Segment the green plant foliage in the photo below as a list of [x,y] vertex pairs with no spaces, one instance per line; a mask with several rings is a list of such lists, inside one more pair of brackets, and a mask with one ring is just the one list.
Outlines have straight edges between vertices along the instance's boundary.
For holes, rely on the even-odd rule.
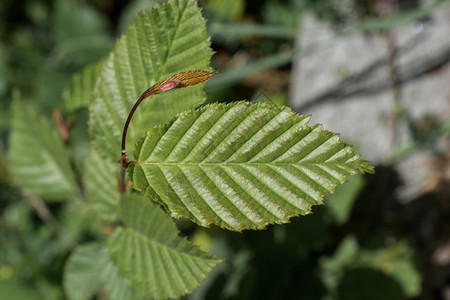
[[[94,92],[94,103],[90,107],[90,130],[94,145],[99,149],[99,153],[106,156],[115,161],[120,158],[120,140],[124,123],[131,108],[142,92],[155,83],[181,71],[209,69],[209,61],[212,55],[212,51],[209,47],[209,38],[206,32],[205,23],[198,8],[195,0],[171,0],[150,10],[145,11],[139,14],[134,23],[118,41],[114,50],[110,55],[102,68],[98,83]],[[128,135],[130,146],[150,127],[155,124],[167,121],[178,113],[190,108],[196,107],[204,101],[205,96],[201,85],[184,90],[176,90],[170,93],[158,95],[143,103],[133,118]]]
[[121,215],[126,227],[116,229],[108,241],[108,248],[111,259],[117,267],[119,274],[130,282],[132,286],[146,296],[158,298],[178,297],[193,290],[206,276],[209,271],[217,264],[219,260],[203,252],[196,246],[185,239],[177,236],[177,228],[171,219],[157,206],[153,204],[145,197],[134,195],[124,195],[121,201]]
[[[403,293],[401,286],[393,279],[382,272],[375,269],[367,268],[358,268],[356,269],[352,269],[345,273],[338,288],[337,299],[356,300],[364,299],[369,300],[378,300],[381,298],[385,300],[405,300],[407,299]],[[378,291],[378,289],[383,292],[374,292],[374,286]]]
[[414,263],[414,257],[412,251],[405,242],[399,242],[389,247],[371,251],[361,251],[361,252],[357,261],[360,265],[378,269],[396,280],[400,285],[405,296],[412,297],[410,298],[417,297],[421,291],[421,277]]
[[13,105],[12,110],[12,118],[9,153],[11,172],[14,180],[18,184],[25,190],[33,195],[39,196],[49,200],[56,200],[67,199],[76,193],[77,189],[73,173],[71,169],[68,154],[60,137],[47,120],[35,113],[33,109],[27,107],[20,102],[16,101]]
[[210,12],[213,15],[207,19],[212,22],[236,21],[242,17],[245,9],[246,3],[242,0],[236,0],[232,1],[226,0],[209,0],[205,5],[206,10]]
[[[409,297],[416,297],[420,294],[421,286],[421,276],[414,264],[413,255],[412,250],[403,242],[398,242],[390,247],[373,250],[364,250],[360,248],[355,238],[349,235],[347,238],[343,240],[332,257],[327,258],[323,257],[320,263],[324,282],[329,290],[343,293],[347,296],[345,299],[352,297],[352,299],[362,295],[360,291],[351,291],[352,282],[358,282],[367,281],[383,290],[392,290],[393,295],[391,299],[404,299],[402,298],[395,298],[400,288],[400,294]],[[386,292],[383,296],[391,296]],[[378,282],[372,282],[372,280],[378,279]]]
[[0,143],[0,182],[6,182],[8,181],[10,176],[9,173],[9,169],[7,164],[6,155],[4,151],[4,148],[1,142]]
[[16,300],[14,299],[27,300],[42,299],[43,297],[41,293],[37,290],[31,288],[19,280],[17,279],[12,279],[6,280],[0,279],[0,299],[9,299]]
[[342,224],[348,221],[349,217],[350,217],[353,204],[357,197],[360,191],[364,188],[365,182],[363,176],[359,174],[355,175],[356,176],[351,176],[346,184],[338,187],[335,194],[327,196],[325,199],[326,206],[328,210],[332,213],[334,220],[335,224]]
[[70,299],[77,300],[90,299],[99,287],[100,285],[100,279],[99,274],[101,270],[101,264],[102,256],[101,247],[95,243],[91,245],[86,245],[78,247],[72,254],[67,262],[65,267],[64,286],[66,293]]
[[97,292],[101,290],[112,300],[136,300],[144,298],[131,288],[123,278],[118,275],[117,270],[108,255],[106,247],[97,244],[81,245],[72,253],[65,266],[64,275],[64,288],[69,299],[74,300],[79,300],[90,299]]
[[99,62],[86,67],[80,72],[75,74],[72,78],[70,85],[65,88],[63,92],[63,102],[66,112],[71,113],[79,109],[83,108],[87,108],[91,102],[92,94],[96,80],[100,73],[101,68],[103,64],[103,60]]
[[52,38],[56,39],[57,45],[49,59],[59,61],[79,66],[83,66],[97,61],[103,57],[109,52],[113,45],[113,39],[108,34],[107,30],[109,25],[107,19],[86,3],[74,1],[59,1],[55,3],[55,10],[54,19],[52,25]]
[[118,177],[119,165],[101,157],[93,147],[90,147],[84,170],[83,180],[87,198],[92,207],[101,218],[108,221],[112,221],[118,218],[117,217],[120,195],[117,187],[118,185]]
[[143,10],[152,8],[154,6],[159,3],[164,2],[164,0],[135,0],[130,2],[122,12],[120,18],[119,22],[119,26],[118,26],[121,33],[126,31],[127,27],[132,24],[136,16]]
[[103,250],[103,258],[104,262],[103,269],[100,275],[102,279],[103,290],[108,297],[108,299],[115,300],[134,300],[149,299],[144,297],[137,291],[131,287],[125,279],[119,276],[117,269],[109,257],[106,247]]
[[340,141],[337,135],[324,130],[321,125],[306,126],[309,116],[299,116],[288,108],[260,103],[237,102],[230,104],[212,104],[199,109],[182,113],[168,123],[154,127],[136,144],[135,157],[138,162],[129,169],[134,188],[161,202],[173,217],[187,217],[204,227],[212,223],[228,229],[239,231],[243,229],[262,229],[269,223],[286,223],[291,216],[310,213],[312,205],[321,204],[323,196],[334,192],[336,186],[343,183],[349,175],[358,172],[373,172],[372,167],[352,151],[351,147]]

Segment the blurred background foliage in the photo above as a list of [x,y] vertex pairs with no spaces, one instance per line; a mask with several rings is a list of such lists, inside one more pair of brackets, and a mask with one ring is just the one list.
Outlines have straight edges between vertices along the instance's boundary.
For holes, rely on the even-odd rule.
[[[404,210],[415,210],[398,204],[394,190],[402,184],[390,162],[376,168],[377,174],[372,176],[354,176],[332,196],[327,198],[325,206],[315,208],[312,215],[292,219],[291,224],[270,226],[264,231],[229,232],[215,228],[203,229],[185,221],[177,222],[183,234],[209,252],[226,260],[187,299],[450,299],[450,279],[444,267],[433,267],[430,247],[442,239],[442,232],[448,232],[449,224],[435,208],[406,215]],[[62,287],[62,273],[65,260],[76,245],[101,238],[108,228],[99,223],[83,200],[76,197],[57,202],[44,202],[17,189],[10,178],[7,161],[10,108],[13,100],[20,99],[50,118],[62,103],[63,91],[75,73],[105,57],[112,48],[115,40],[126,28],[137,12],[162,1],[152,0],[1,0],[0,8],[0,299],[65,299]],[[402,9],[387,17],[380,17],[375,8],[377,1],[297,0],[199,0],[212,37],[212,47],[216,52],[211,65],[221,71],[206,87],[210,101],[250,99],[256,101],[271,101],[277,104],[287,104],[292,58],[296,55],[293,45],[302,14],[306,11],[312,12],[317,18],[338,28],[349,28],[353,30],[386,30],[429,13],[428,8],[412,0],[399,2]],[[75,170],[80,170],[85,158],[88,140],[85,110],[72,117],[71,146]],[[343,3],[353,3],[354,10],[349,12]],[[434,197],[433,192],[418,201]],[[425,220],[426,216],[433,218],[439,222]]]

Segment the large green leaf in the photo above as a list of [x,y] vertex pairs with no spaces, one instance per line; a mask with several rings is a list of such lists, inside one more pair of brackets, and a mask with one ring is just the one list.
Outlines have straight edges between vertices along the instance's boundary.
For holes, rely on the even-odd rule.
[[146,296],[158,298],[178,297],[191,291],[200,284],[210,270],[218,263],[217,259],[203,252],[196,246],[185,239],[177,236],[177,228],[171,219],[157,206],[151,203],[149,199],[141,196],[133,195],[125,195],[121,202],[121,215],[126,227],[116,229],[108,241],[109,254],[120,275],[130,281],[132,286]]
[[19,102],[14,102],[12,109],[12,124],[9,153],[11,170],[15,182],[28,192],[35,195],[51,200],[58,200],[73,196],[76,191],[76,184],[73,173],[70,166],[69,157],[62,140],[58,134],[46,119],[37,115],[30,107],[27,107]]
[[86,195],[89,202],[98,215],[105,220],[112,221],[118,218],[118,211],[120,195],[118,189],[118,173],[120,169],[120,164],[111,162],[110,161],[101,157],[93,147],[90,147],[87,159],[86,160],[84,170],[83,179]]
[[[172,75],[182,71],[208,69],[212,51],[209,46],[209,38],[206,32],[205,24],[195,0],[171,0],[150,10],[145,11],[139,14],[134,23],[118,41],[115,48],[103,66],[100,77],[94,92],[94,102],[90,109],[90,129],[94,144],[102,155],[105,155],[117,162],[121,153],[120,142],[123,126],[131,108],[140,95],[150,86]],[[181,112],[189,108],[196,107],[204,101],[205,96],[201,85],[158,95],[144,101],[139,108],[133,119],[128,134],[130,146],[152,125],[166,121]]]
[[65,88],[63,92],[63,100],[64,106],[66,111],[70,113],[82,108],[87,108],[90,104],[96,80],[100,73],[101,68],[103,64],[103,60],[99,62],[86,67],[80,72],[75,74],[72,78],[70,85]]
[[237,102],[230,104],[215,104],[182,113],[166,124],[153,127],[136,145],[135,156],[138,162],[129,169],[134,188],[162,203],[173,217],[187,217],[201,225],[206,226],[212,223],[231,230],[254,229],[264,228],[268,223],[286,223],[291,216],[310,213],[312,205],[321,204],[324,195],[333,193],[337,185],[344,183],[348,176],[357,172],[372,172],[372,167],[353,152],[352,148],[339,140],[338,135],[324,130],[321,125],[306,126],[310,117],[297,115],[288,108],[260,103]]

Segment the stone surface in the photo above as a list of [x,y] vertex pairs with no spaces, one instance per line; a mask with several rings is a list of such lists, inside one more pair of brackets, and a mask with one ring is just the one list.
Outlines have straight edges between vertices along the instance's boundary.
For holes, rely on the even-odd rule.
[[[410,120],[416,121],[429,116],[437,122],[442,122],[450,118],[450,7],[446,6],[435,13],[426,21],[404,25],[392,31],[390,41],[386,34],[374,33],[337,34],[328,24],[320,23],[311,16],[303,16],[301,28],[296,45],[302,56],[294,62],[294,66],[289,104],[293,109],[302,114],[312,114],[311,123],[322,123],[326,129],[340,133],[343,139],[355,144],[363,155],[374,163],[384,162],[396,147],[400,147],[412,142],[412,135],[407,118],[400,117],[395,113],[399,106],[403,109]],[[415,187],[401,192],[405,198],[411,198],[417,195],[428,173],[425,161],[430,151],[411,156],[398,164],[399,170],[404,176],[408,186]],[[394,73],[388,63],[390,44],[395,46],[395,69]],[[397,94],[392,92],[392,73],[397,75],[398,83]],[[409,176],[412,169],[416,171],[422,170],[422,176]],[[397,103],[395,95],[400,95]]]

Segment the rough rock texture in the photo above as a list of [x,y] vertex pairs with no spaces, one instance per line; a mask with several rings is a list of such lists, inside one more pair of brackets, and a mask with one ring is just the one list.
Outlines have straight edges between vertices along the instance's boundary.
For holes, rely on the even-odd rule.
[[[408,119],[415,123],[426,117],[438,123],[450,118],[450,7],[446,6],[421,23],[408,24],[397,28],[388,35],[381,33],[370,33],[338,34],[327,24],[320,23],[311,16],[304,16],[296,46],[302,55],[295,61],[289,105],[302,114],[312,114],[311,123],[322,123],[326,129],[341,133],[343,138],[359,147],[362,154],[374,163],[380,163],[389,157],[394,149],[412,142],[413,136]],[[429,174],[427,161],[432,151],[425,150],[400,160],[397,164],[399,171],[406,182],[405,190],[399,191],[405,201],[420,194],[421,188]],[[404,109],[407,118],[398,113],[399,109]],[[389,63],[389,57],[394,57],[394,64]]]

